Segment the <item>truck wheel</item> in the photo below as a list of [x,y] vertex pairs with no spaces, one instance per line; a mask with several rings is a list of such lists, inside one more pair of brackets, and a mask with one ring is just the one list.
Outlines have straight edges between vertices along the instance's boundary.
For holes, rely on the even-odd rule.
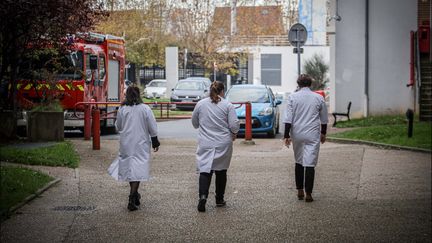
[[117,132],[114,126],[110,127],[101,127],[101,134],[103,135],[116,134]]

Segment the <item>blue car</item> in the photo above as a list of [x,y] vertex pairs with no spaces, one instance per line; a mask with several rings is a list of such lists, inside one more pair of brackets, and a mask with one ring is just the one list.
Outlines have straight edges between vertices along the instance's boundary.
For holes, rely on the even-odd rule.
[[[276,99],[271,89],[264,85],[259,85],[245,84],[243,85],[235,85],[230,88],[225,95],[226,99],[232,103],[241,102],[251,102],[252,106],[252,134],[261,133],[267,133],[268,137],[274,138],[277,133],[279,133],[279,118],[280,114],[278,105],[282,104],[280,100]],[[245,132],[245,104],[235,110],[240,121],[240,129],[239,133],[244,134]]]

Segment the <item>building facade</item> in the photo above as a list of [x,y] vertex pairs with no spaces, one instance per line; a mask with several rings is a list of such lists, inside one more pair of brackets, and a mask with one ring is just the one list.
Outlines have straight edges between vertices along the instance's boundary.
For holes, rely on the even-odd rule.
[[[419,88],[417,84],[407,87],[410,81],[410,64],[411,60],[410,31],[417,31],[418,2],[411,0],[346,0],[342,1],[330,0],[331,18],[328,29],[330,45],[330,90],[331,94],[330,111],[345,112],[348,102],[352,102],[351,112],[353,117],[363,117],[371,115],[402,114],[408,109],[418,110],[419,105],[418,98]],[[424,2],[429,0],[418,0]]]

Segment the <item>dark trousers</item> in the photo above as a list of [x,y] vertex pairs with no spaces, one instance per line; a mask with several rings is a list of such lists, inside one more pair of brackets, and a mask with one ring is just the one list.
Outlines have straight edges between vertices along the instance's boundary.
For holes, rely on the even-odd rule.
[[315,172],[314,167],[304,167],[301,165],[297,163],[295,163],[295,173],[296,187],[299,191],[300,190],[304,188],[306,193],[311,194],[313,190]]
[[[215,185],[216,189],[215,194],[216,192],[216,199],[219,200],[223,200],[226,186],[227,178],[227,170],[223,170],[221,171],[214,171],[216,175]],[[209,172],[211,173],[206,173],[204,172],[200,173],[199,182],[199,197],[204,196],[207,198],[209,193],[209,189],[211,182],[213,171]]]

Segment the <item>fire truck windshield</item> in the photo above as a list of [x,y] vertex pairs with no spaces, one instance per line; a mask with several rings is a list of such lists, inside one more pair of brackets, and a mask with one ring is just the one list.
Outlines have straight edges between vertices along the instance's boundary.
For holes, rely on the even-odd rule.
[[82,79],[83,73],[83,55],[82,51],[77,51],[79,52],[73,52],[68,55],[65,55],[63,59],[61,61],[61,70],[58,72],[57,77],[58,80],[62,80],[66,79],[69,80],[73,80]]
[[74,51],[62,56],[49,51],[41,51],[41,52],[31,56],[27,58],[22,67],[18,78],[24,79],[39,80],[45,80],[55,78],[55,80],[79,80],[83,78],[83,51]]

